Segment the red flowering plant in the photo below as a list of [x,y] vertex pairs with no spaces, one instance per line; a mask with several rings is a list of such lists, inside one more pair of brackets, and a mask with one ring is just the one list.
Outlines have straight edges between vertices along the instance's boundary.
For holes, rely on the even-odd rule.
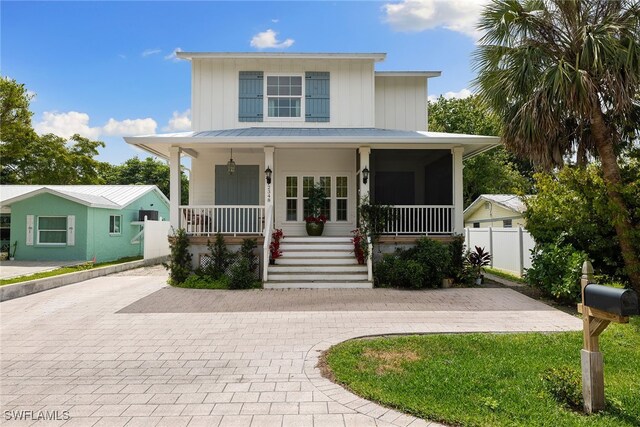
[[280,248],[280,240],[284,238],[284,235],[282,229],[275,229],[272,234],[272,240],[269,247],[270,251],[270,259],[274,260],[282,256],[282,251]]
[[311,223],[322,224],[326,223],[328,219],[327,218],[326,216],[321,214],[322,215],[316,216],[311,215],[304,218],[305,223]]
[[368,254],[368,242],[366,236],[361,229],[355,229],[350,232],[353,234],[352,242],[354,246],[354,251],[358,264],[365,265]]

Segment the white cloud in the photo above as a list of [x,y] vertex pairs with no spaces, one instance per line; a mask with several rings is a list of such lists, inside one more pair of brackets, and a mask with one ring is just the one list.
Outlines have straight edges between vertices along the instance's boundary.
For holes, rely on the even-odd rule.
[[278,33],[271,29],[268,29],[265,31],[257,34],[252,37],[250,44],[251,46],[258,49],[266,49],[271,48],[280,49],[280,48],[284,49],[288,48],[293,45],[295,41],[292,39],[287,39],[283,41],[279,41],[276,37]]
[[59,113],[57,112],[44,112],[42,120],[34,125],[35,131],[40,134],[45,134],[52,133],[64,138],[69,138],[77,133],[84,137],[95,139],[102,133],[100,127],[89,127],[89,114],[73,111]]
[[143,57],[147,57],[153,55],[158,54],[162,51],[159,49],[146,49],[146,50],[142,52],[141,56]]
[[110,118],[104,126],[90,126],[90,116],[86,113],[72,111],[67,112],[44,112],[41,121],[33,125],[37,133],[42,134],[52,133],[64,138],[69,138],[77,133],[84,137],[92,139],[98,139],[101,135],[110,136],[125,136],[147,134],[152,134],[156,132],[157,124],[152,118],[138,119],[127,119],[120,121]]
[[383,6],[386,15],[385,20],[395,31],[410,32],[416,32],[438,28],[444,28],[465,34],[476,40],[480,39],[481,34],[476,28],[482,9],[489,0],[404,0],[399,3],[388,3]]
[[[442,94],[441,95],[446,99],[450,99],[454,98],[463,99],[473,95],[473,94],[469,89],[465,88],[464,88],[457,92],[450,91]],[[431,102],[436,102],[440,95],[429,95],[427,99]]]
[[271,19],[271,22],[274,23],[278,23],[279,21],[279,19]]
[[156,121],[150,118],[138,119],[127,119],[120,121],[110,118],[107,123],[102,129],[103,133],[108,136],[127,136],[151,134],[155,133],[157,126]]
[[180,47],[176,47],[169,55],[167,55],[163,58],[166,60],[170,60],[176,62],[181,60],[181,59],[177,57],[177,53],[183,51]]
[[182,113],[174,111],[171,119],[169,119],[168,125],[162,128],[163,131],[171,132],[186,131],[191,130],[191,124],[190,109],[188,109]]

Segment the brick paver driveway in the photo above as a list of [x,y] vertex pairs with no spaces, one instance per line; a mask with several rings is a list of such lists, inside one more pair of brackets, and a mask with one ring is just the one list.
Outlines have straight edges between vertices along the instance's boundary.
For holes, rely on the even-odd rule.
[[[29,425],[33,423],[8,420],[15,410],[35,411],[32,415],[68,412],[69,421],[36,421],[35,426],[44,425],[255,426],[415,426],[429,423],[373,404],[322,378],[315,367],[319,353],[335,343],[354,337],[376,334],[483,331],[553,331],[581,329],[580,320],[507,289],[483,289],[406,292],[383,290],[335,291],[250,291],[233,293],[195,290],[165,289],[165,274],[147,275],[131,272],[117,276],[105,277],[1,303],[0,366],[2,425]],[[340,311],[331,311],[332,304]]]

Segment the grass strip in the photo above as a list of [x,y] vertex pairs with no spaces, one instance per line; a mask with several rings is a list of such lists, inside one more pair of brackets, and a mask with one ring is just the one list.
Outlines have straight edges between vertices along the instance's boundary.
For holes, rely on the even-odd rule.
[[333,347],[325,355],[320,366],[327,366],[329,376],[362,397],[425,419],[461,426],[640,426],[640,318],[634,317],[629,324],[613,324],[602,334],[600,345],[605,361],[605,390],[608,408],[602,413],[588,416],[570,409],[557,401],[552,395],[542,378],[549,368],[573,370],[579,377],[582,336],[581,332],[549,333],[426,335],[351,340]]
[[143,259],[138,256],[136,257],[126,257],[116,260],[107,262],[95,263],[89,262],[73,266],[61,267],[53,270],[35,273],[33,274],[5,279],[0,279],[0,286],[24,282],[43,278],[52,277],[75,272],[89,270],[102,267],[124,263]]

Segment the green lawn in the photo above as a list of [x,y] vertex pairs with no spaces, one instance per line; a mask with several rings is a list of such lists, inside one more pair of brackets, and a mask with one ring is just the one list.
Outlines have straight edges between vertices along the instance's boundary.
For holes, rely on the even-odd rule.
[[612,324],[601,336],[601,348],[605,362],[605,386],[608,405],[606,412],[596,415],[586,416],[565,408],[554,400],[544,386],[541,376],[548,367],[569,367],[579,372],[582,337],[580,332],[548,334],[477,334],[431,335],[351,340],[332,347],[325,357],[335,381],[344,385],[360,396],[420,417],[453,425],[474,426],[640,426],[640,318],[636,317],[627,325]]
[[505,279],[518,283],[525,284],[526,282],[524,279],[513,274],[498,269],[487,267],[483,267],[486,272]]
[[126,257],[114,261],[98,263],[94,264],[90,262],[78,265],[58,268],[53,270],[36,273],[29,275],[15,277],[7,279],[0,279],[0,286],[5,285],[24,282],[44,278],[56,276],[64,274],[93,269],[101,267],[139,260],[143,257],[138,256],[136,257]]

